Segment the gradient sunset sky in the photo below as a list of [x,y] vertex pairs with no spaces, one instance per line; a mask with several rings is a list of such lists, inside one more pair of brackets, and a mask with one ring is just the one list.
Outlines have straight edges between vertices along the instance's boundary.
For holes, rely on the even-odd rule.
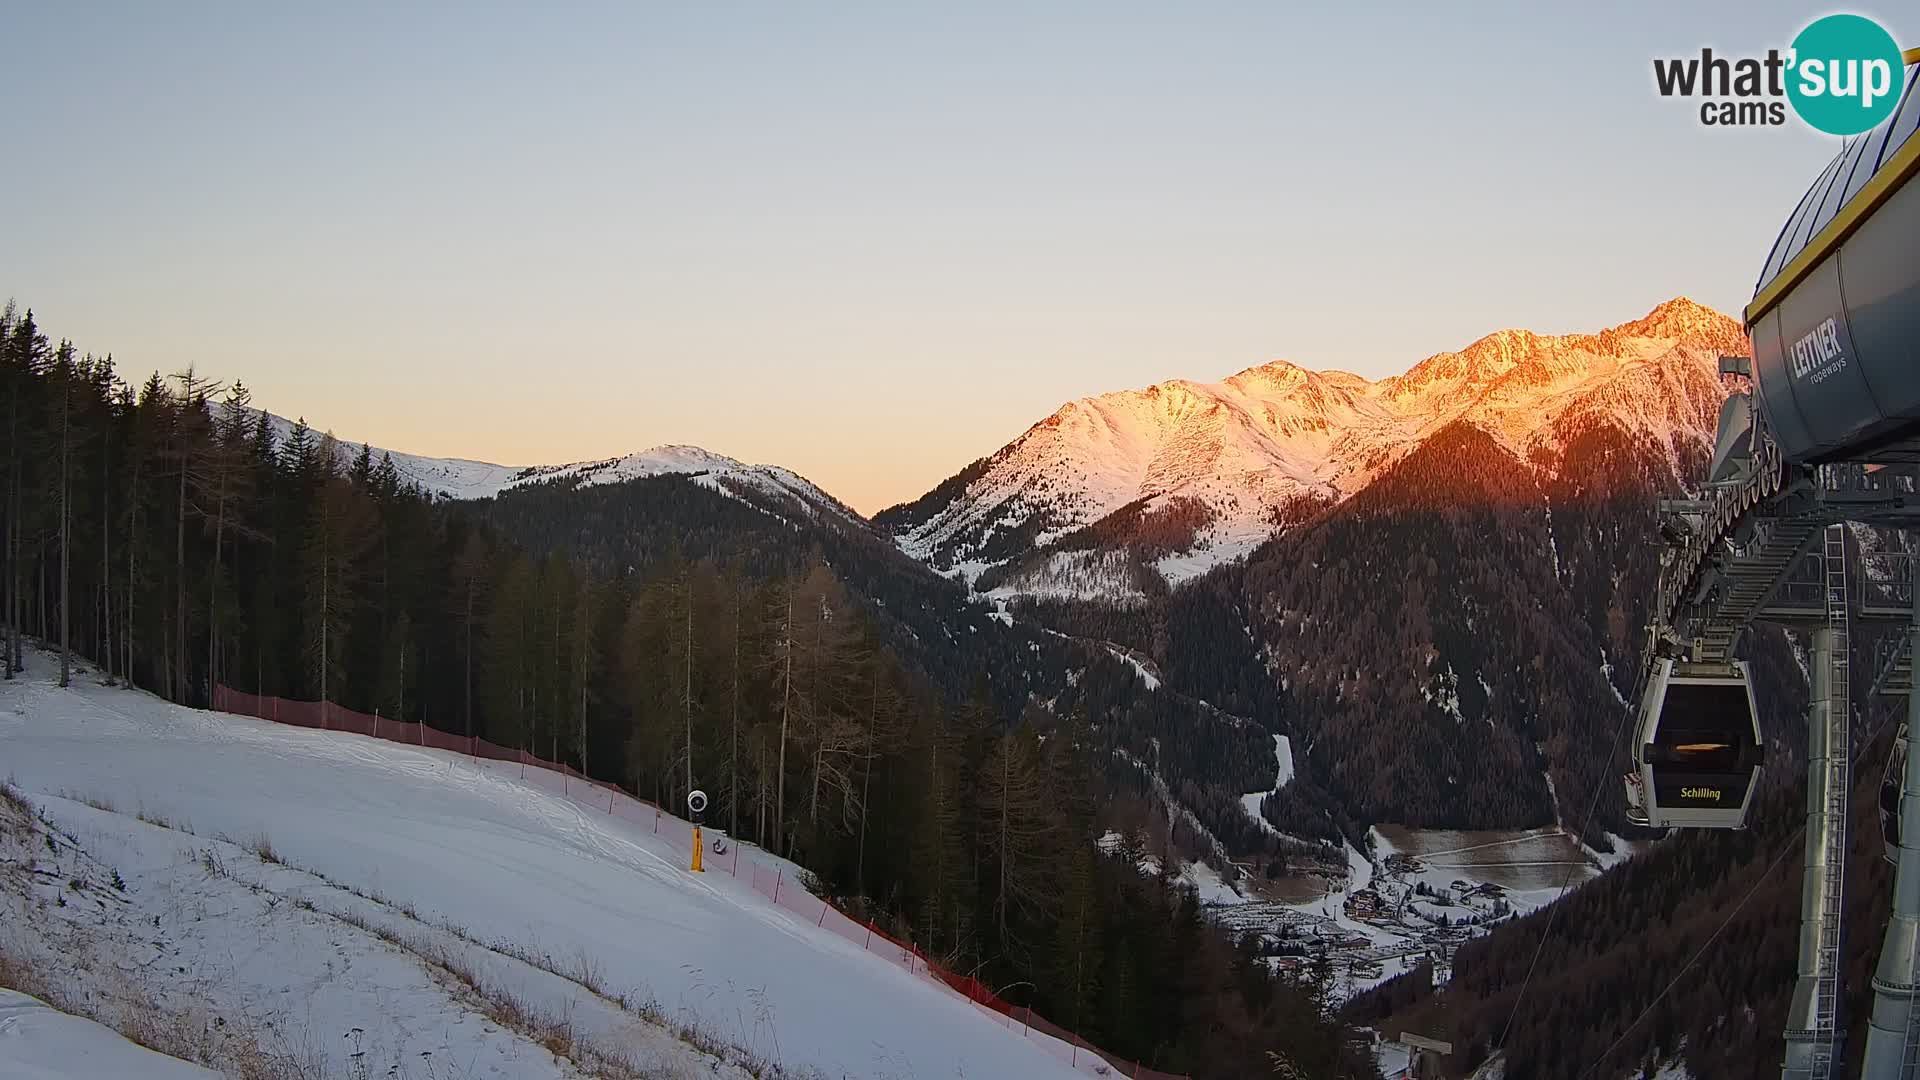
[[[915,496],[1072,398],[1179,377],[1210,380],[1277,358],[1380,377],[1505,325],[1555,332],[1612,326],[1680,293],[1737,315],[1779,226],[1838,142],[1801,127],[1714,130],[1652,89],[1652,57],[1764,52],[1828,9],[1776,2],[1396,5],[1363,11],[1275,2],[1256,4],[371,4],[9,4],[0,88],[8,123],[0,163],[0,288],[86,350],[114,353],[129,379],[185,367],[252,385],[260,406],[393,449],[517,464],[605,457],[673,441],[796,469],[865,512]],[[1914,46],[1920,21],[1884,3],[1859,9]]]

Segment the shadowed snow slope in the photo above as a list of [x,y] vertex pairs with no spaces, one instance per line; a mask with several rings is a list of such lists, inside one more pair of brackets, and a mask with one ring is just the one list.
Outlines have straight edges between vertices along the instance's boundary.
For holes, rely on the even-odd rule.
[[[293,874],[298,867],[415,912],[420,926],[458,926],[475,941],[504,942],[560,964],[591,963],[610,992],[652,996],[667,1014],[771,1060],[833,1076],[1064,1077],[1076,1074],[1042,1047],[982,1016],[953,992],[769,904],[742,879],[710,873],[696,879],[650,830],[439,751],[171,706],[143,693],[100,687],[90,673],[65,692],[49,685],[44,657],[26,676],[0,687],[0,770],[34,803],[58,808],[80,822],[141,813],[192,826],[193,837],[126,821],[160,836],[154,843],[206,846],[208,837],[267,838],[286,867],[249,862],[249,873]],[[122,814],[101,814],[61,796],[111,800]],[[365,1011],[376,1018],[387,1004],[368,986]]]
[[214,1080],[219,1074],[140,1047],[100,1024],[58,1011],[31,996],[0,988],[0,1075],[16,1080]]

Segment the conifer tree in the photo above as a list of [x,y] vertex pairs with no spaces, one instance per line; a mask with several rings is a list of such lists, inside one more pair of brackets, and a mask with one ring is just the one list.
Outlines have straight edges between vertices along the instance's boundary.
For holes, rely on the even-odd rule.
[[792,854],[785,829],[785,796],[787,748],[799,701],[795,694],[794,679],[797,645],[795,635],[795,611],[797,603],[805,603],[798,598],[799,582],[788,578],[778,596],[777,605],[769,610],[770,633],[774,642],[772,662],[776,669],[778,732],[773,802],[774,830],[779,851]]
[[573,736],[581,772],[588,772],[587,741],[590,695],[598,662],[595,616],[595,587],[590,575],[581,574],[575,589],[569,636],[573,646],[568,701],[573,710]]
[[740,753],[741,666],[743,587],[737,580],[732,583],[730,611],[732,632],[730,646],[731,660],[729,668],[729,733],[726,786],[728,805],[728,836],[739,838]]
[[121,446],[115,437],[122,411],[120,405],[122,385],[114,373],[112,360],[108,355],[95,369],[98,415],[97,428],[101,436],[99,506],[96,517],[101,549],[100,577],[97,585],[100,616],[97,637],[99,661],[107,684],[112,685],[115,680],[117,651],[114,646],[113,627],[112,553],[113,515],[116,503],[113,498],[114,454]]
[[534,589],[533,575],[524,552],[511,551],[501,554],[492,578],[483,626],[483,668],[479,680],[483,695],[486,737],[498,744],[526,749],[533,734],[531,708],[534,686],[531,678],[532,648],[536,639],[533,625]]
[[866,896],[866,855],[868,828],[872,805],[872,782],[875,765],[881,755],[895,752],[904,731],[901,712],[902,696],[892,677],[897,668],[897,659],[888,651],[880,651],[873,654],[867,667],[871,688],[867,706],[860,763],[859,823],[854,882],[856,895]]
[[33,438],[32,418],[41,376],[49,359],[48,340],[36,323],[31,310],[12,320],[4,355],[7,398],[7,429],[8,459],[6,559],[7,571],[5,666],[8,679],[22,667],[22,632],[27,610],[24,594],[23,535],[26,529],[25,464]]
[[627,754],[632,768],[662,804],[668,804],[686,776],[694,692],[691,681],[693,641],[688,631],[691,619],[684,565],[675,556],[657,579],[641,587],[633,596],[621,649],[633,726]]
[[230,532],[243,534],[250,538],[258,535],[244,520],[245,506],[254,489],[253,448],[249,443],[248,416],[251,394],[238,380],[229,387],[204,457],[206,464],[200,475],[204,487],[195,493],[196,501],[209,508],[213,547],[209,577],[207,678],[212,682],[220,680],[220,650],[223,630],[235,611],[230,589],[223,576],[222,557]]
[[74,358],[74,348],[71,342],[63,341],[56,351],[51,370],[57,401],[59,512],[60,583],[59,587],[60,663],[59,686],[69,687],[72,656],[70,636],[71,585],[71,498],[73,486],[72,469],[74,433],[73,416],[76,405],[74,384],[79,377]]
[[382,650],[380,683],[375,699],[377,712],[400,721],[405,721],[406,689],[410,672],[408,658],[412,647],[410,614],[402,609],[395,617],[391,625],[385,645]]
[[187,567],[187,520],[192,513],[209,516],[208,507],[197,504],[197,498],[211,486],[212,420],[209,411],[209,395],[218,389],[213,382],[201,378],[191,366],[173,376],[180,385],[179,404],[170,433],[168,458],[172,461],[177,486],[174,510],[173,624],[167,652],[169,698],[178,702],[187,702],[189,694],[188,644],[191,621]]
[[360,561],[374,541],[375,525],[369,508],[347,480],[330,475],[322,481],[308,524],[304,551],[307,579],[308,659],[320,700],[328,701],[343,688],[347,639],[357,607],[363,578]]
[[487,585],[486,573],[488,558],[485,544],[477,533],[468,532],[452,567],[452,606],[458,620],[458,632],[462,674],[460,693],[462,705],[464,734],[470,737],[476,734],[474,724],[474,663],[477,624],[484,611],[483,600]]
[[996,931],[1002,948],[1016,948],[1024,953],[1033,946],[1026,929],[1053,915],[1057,894],[1052,872],[1057,854],[1057,820],[1041,764],[1036,733],[1026,725],[998,739],[984,769],[981,797],[983,848],[992,861]]

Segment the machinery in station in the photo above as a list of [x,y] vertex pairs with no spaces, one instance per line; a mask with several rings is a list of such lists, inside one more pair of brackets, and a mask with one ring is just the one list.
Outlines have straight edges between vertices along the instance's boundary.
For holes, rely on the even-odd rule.
[[1897,865],[1900,842],[1900,804],[1908,749],[1908,727],[1903,723],[1898,730],[1882,776],[1879,797],[1880,820],[1886,860]]
[[[1625,784],[1629,819],[1653,827],[1741,828],[1751,809],[1769,740],[1754,701],[1749,670],[1735,654],[1747,627],[1758,620],[1786,624],[1805,635],[1811,691],[1806,760],[1808,791],[1798,977],[1787,1023],[1783,1078],[1816,1080],[1840,1075],[1844,1056],[1842,909],[1857,689],[1906,696],[1909,713],[1884,770],[1879,809],[1889,857],[1897,866],[1894,902],[1876,974],[1863,1074],[1876,1080],[1920,1080],[1920,758],[1906,753],[1906,731],[1920,719],[1911,686],[1920,621],[1913,557],[1873,552],[1884,572],[1863,575],[1860,525],[1879,527],[1878,537],[1920,531],[1920,182],[1920,52],[1910,53],[1902,103],[1883,125],[1848,142],[1809,187],[1777,236],[1744,316],[1754,355],[1721,358],[1721,374],[1737,385],[1723,407],[1708,478],[1698,497],[1662,504],[1662,561]],[[1893,646],[1855,673],[1856,640],[1876,632]]]

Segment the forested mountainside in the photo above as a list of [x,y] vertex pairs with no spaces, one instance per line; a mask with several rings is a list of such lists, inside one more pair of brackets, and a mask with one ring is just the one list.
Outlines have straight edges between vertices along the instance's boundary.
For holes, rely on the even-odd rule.
[[[1449,1032],[1466,1050],[1452,1062],[1463,1072],[1497,1049],[1506,1056],[1508,1077],[1551,1075],[1571,1060],[1592,1076],[1617,1076],[1679,1060],[1694,1077],[1756,1078],[1778,1076],[1785,1013],[1792,994],[1801,902],[1808,692],[1805,648],[1777,626],[1753,625],[1743,642],[1768,747],[1762,786],[1746,831],[1674,830],[1623,865],[1584,885],[1557,905],[1462,946],[1444,991],[1409,976],[1356,1001],[1351,1018]],[[1847,1075],[1858,1071],[1871,995],[1870,981],[1888,916],[1891,879],[1876,811],[1895,729],[1905,713],[1905,697],[1871,694],[1885,647],[1905,638],[1900,626],[1863,624],[1852,635],[1853,764],[1845,920],[1846,975],[1849,1023]],[[1854,533],[1868,557],[1895,544],[1887,535],[1856,527]],[[1541,958],[1530,981],[1526,970],[1536,950]]]
[[[1002,609],[907,557],[863,524],[827,515],[793,515],[745,498],[724,496],[688,477],[663,476],[619,484],[583,486],[564,481],[527,485],[470,505],[473,513],[533,552],[570,551],[597,568],[626,568],[645,576],[658,575],[673,557],[738,566],[751,575],[797,572],[812,562],[828,565],[874,628],[875,637],[949,702],[984,693],[1003,723],[1026,717],[1038,724],[1074,711],[1086,714],[1105,750],[1099,759],[1109,784],[1150,804],[1178,803],[1169,826],[1190,857],[1217,855],[1216,843],[1238,856],[1264,857],[1309,853],[1311,848],[1283,840],[1245,816],[1240,796],[1272,787],[1272,727],[1252,714],[1153,687],[1156,682],[1097,636],[1068,635]],[[1322,807],[1293,834],[1337,844],[1338,835]]]
[[[1611,432],[1596,431],[1569,451],[1589,458],[1576,492],[1549,473],[1535,472],[1482,431],[1461,424],[1442,432],[1326,519],[1283,539],[1246,568],[1246,588],[1262,602],[1257,632],[1269,666],[1285,673],[1290,719],[1306,749],[1307,769],[1358,818],[1437,826],[1544,825],[1577,811],[1588,803],[1596,770],[1629,708],[1647,602],[1654,583],[1653,463]],[[1608,788],[1604,826],[1623,829],[1618,793]]]
[[[1594,792],[1592,762],[1605,758],[1634,691],[1648,605],[1657,572],[1656,502],[1704,471],[1720,391],[1701,349],[1682,346],[1637,363],[1636,392],[1663,385],[1672,391],[1655,436],[1598,391],[1536,428],[1525,446],[1483,419],[1457,419],[1431,432],[1351,495],[1293,522],[1242,562],[1227,563],[1165,594],[1117,604],[1101,597],[1016,600],[1013,610],[1065,632],[1103,637],[1151,656],[1169,687],[1255,719],[1292,737],[1302,798],[1274,800],[1267,813],[1284,832],[1335,820],[1462,828],[1537,826],[1582,815]],[[1604,784],[1592,843],[1626,829],[1621,794]],[[1745,346],[1701,329],[1701,340]]]
[[[1603,755],[1632,694],[1658,553],[1654,504],[1703,472],[1721,399],[1715,356],[1749,351],[1737,322],[1682,299],[1594,336],[1501,331],[1381,382],[1276,363],[1212,385],[1175,383],[1073,403],[921,498],[875,517],[909,553],[1007,601],[1018,618],[1131,650],[1152,664],[1167,688],[1291,737],[1299,772],[1266,813],[1283,832],[1314,836],[1385,820],[1419,826],[1496,827],[1544,825],[1585,805],[1594,789],[1587,763]],[[1625,828],[1619,793],[1604,788],[1594,842]]]
[[865,609],[897,653],[954,701],[971,694],[982,673],[994,673],[986,684],[1000,715],[1019,716],[1042,666],[1063,670],[1074,659],[1070,644],[1035,627],[995,620],[992,606],[970,600],[963,588],[929,573],[853,518],[801,513],[752,489],[723,493],[701,483],[703,476],[666,475],[592,487],[563,478],[526,485],[469,505],[475,515],[534,552],[562,551],[600,573],[645,572],[676,558],[735,564],[757,578],[793,572],[811,563],[830,563],[837,578],[867,602]]
[[[1783,1051],[1782,1028],[1794,987],[1806,803],[1802,777],[1782,766],[1768,786],[1745,831],[1679,830],[1622,866],[1577,889],[1560,903],[1461,946],[1443,991],[1412,973],[1354,1001],[1348,1014],[1357,1021],[1441,1033],[1459,1046],[1449,1075],[1463,1075],[1497,1049],[1503,1051],[1511,1079],[1568,1075],[1622,1077],[1677,1059],[1692,1076],[1748,1080],[1777,1077]],[[1863,749],[1853,774],[1846,912],[1847,1075],[1858,1075],[1872,995],[1870,982],[1889,910],[1891,876],[1876,815],[1878,786],[1901,703],[1882,699],[1864,710],[1854,744]],[[1797,712],[1804,695],[1781,710]]]
[[[603,574],[654,575],[672,554],[764,576],[826,561],[900,661],[954,702],[983,687],[1000,718],[1080,707],[1115,752],[1102,759],[1110,781],[1185,810],[1168,816],[1190,852],[1262,857],[1309,852],[1247,817],[1240,796],[1271,788],[1270,734],[1289,734],[1302,768],[1266,812],[1283,833],[1312,842],[1362,837],[1370,821],[1475,827],[1545,823],[1592,788],[1571,765],[1601,751],[1619,694],[1630,694],[1653,561],[1651,503],[1701,467],[1719,395],[1712,355],[1745,347],[1732,320],[1681,299],[1602,334],[1550,337],[1506,330],[1378,384],[1281,365],[1241,374],[1215,394],[1181,384],[1156,395],[1117,395],[1040,427],[1053,453],[1034,459],[1032,437],[869,524],[793,473],[680,446],[576,466],[515,469],[402,455],[399,470],[440,493],[489,496],[468,503],[486,522],[537,555],[561,550]],[[1131,458],[1084,454],[1121,432],[1095,420],[1151,417],[1173,456],[1147,470],[1166,484],[1080,526],[1042,514],[999,518],[991,543],[1014,545],[975,568],[974,590],[938,571],[946,557],[917,549],[910,521],[968,521],[986,486],[1029,473],[1068,507],[1076,474],[1125,479]],[[1285,436],[1294,449],[1322,447],[1334,486],[1308,485],[1260,504],[1265,547],[1172,589],[1154,567],[1195,569],[1194,528],[1222,512],[1187,450]],[[1619,830],[1618,796],[1606,793],[1604,826]],[[1039,563],[1016,553],[1040,543]]]
[[[1223,566],[1153,604],[1117,607],[1082,601],[1016,603],[1015,610],[1070,632],[1101,636],[1152,655],[1168,685],[1291,734],[1302,795],[1329,797],[1271,811],[1283,832],[1305,828],[1332,808],[1349,820],[1463,828],[1541,825],[1579,815],[1593,792],[1594,761],[1604,758],[1633,692],[1648,601],[1657,571],[1655,498],[1675,482],[1663,455],[1603,425],[1570,440],[1562,467],[1549,470],[1524,461],[1483,430],[1461,422],[1441,431],[1353,497],[1273,540],[1244,563]],[[1607,787],[1598,823],[1604,830],[1623,831],[1620,795]]]
[[[753,560],[751,552],[621,551],[624,562],[520,545],[478,505],[432,499],[389,459],[294,424],[282,439],[239,382],[222,386],[195,372],[123,383],[110,360],[49,340],[30,314],[8,307],[0,319],[0,436],[6,444],[0,613],[5,624],[4,677],[18,678],[27,635],[93,662],[100,678],[130,683],[186,705],[206,705],[212,685],[336,704],[526,748],[665,803],[679,803],[691,778],[716,796],[715,817],[732,831],[801,860],[833,896],[1113,1050],[1162,1069],[1229,1078],[1266,1073],[1268,1049],[1285,1053],[1318,1076],[1362,1076],[1370,1066],[1313,990],[1274,976],[1200,921],[1191,896],[1096,848],[1095,808],[1116,796],[1106,776],[1118,750],[1166,735],[1159,759],[1226,751],[1233,740],[1180,731],[1127,664],[1061,665],[1072,698],[1003,716],[992,695],[992,654],[976,653],[969,693],[946,694],[927,671],[899,659],[873,601],[852,595],[840,568],[818,558]],[[739,512],[757,524],[775,519],[729,494],[682,479],[652,479],[630,488],[699,507],[675,528]],[[994,631],[958,623],[938,630],[957,642]]]

